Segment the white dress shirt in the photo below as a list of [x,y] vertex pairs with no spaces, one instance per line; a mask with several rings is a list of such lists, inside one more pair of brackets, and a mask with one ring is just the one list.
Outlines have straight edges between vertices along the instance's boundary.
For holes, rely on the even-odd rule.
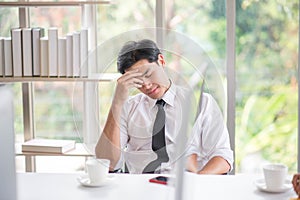
[[201,110],[194,125],[192,130],[192,134],[190,138],[189,147],[187,154],[187,156],[193,154],[197,154],[198,170],[201,170],[207,163],[210,159],[216,156],[220,156],[224,158],[230,165],[230,170],[232,170],[233,164],[233,152],[230,147],[230,141],[228,131],[222,116],[222,114],[214,98],[209,94],[203,92],[202,101],[202,105]]
[[[123,107],[120,122],[120,138],[122,154],[120,159],[115,169],[121,168],[125,160],[130,173],[141,173],[146,165],[157,158],[151,147],[152,145],[152,131],[157,111],[156,100],[149,97],[144,94],[140,93],[129,98]],[[223,121],[222,116],[215,101],[209,94],[203,94],[203,108],[199,116],[193,129],[193,140],[189,141],[188,145],[192,144],[190,149],[189,147],[188,155],[191,153],[197,153],[201,166],[206,163],[209,159],[215,155],[220,155],[226,159],[229,163],[232,163],[232,152],[230,149],[228,133]],[[182,107],[183,103],[187,103],[186,95],[188,91],[183,87],[172,85],[162,98],[166,103],[164,107],[166,114],[165,128],[166,142],[166,149],[169,156],[169,162],[161,164],[161,173],[167,173],[172,170],[177,159],[175,151],[177,137],[181,126],[182,118]],[[212,117],[220,121],[209,121]],[[208,123],[206,125],[200,123]],[[213,123],[212,127],[209,123]],[[217,117],[214,115],[221,115]],[[195,130],[201,128],[197,131]]]

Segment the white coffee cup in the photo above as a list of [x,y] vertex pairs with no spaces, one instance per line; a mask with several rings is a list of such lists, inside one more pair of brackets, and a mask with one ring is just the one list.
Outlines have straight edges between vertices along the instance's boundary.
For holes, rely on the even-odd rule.
[[263,171],[266,185],[267,189],[274,190],[279,190],[283,187],[286,180],[288,169],[288,168],[286,165],[278,163],[273,163],[275,164],[267,164],[263,166]]
[[109,170],[110,160],[106,159],[90,159],[86,161],[86,167],[89,178],[91,183],[97,184],[105,182],[107,178]]

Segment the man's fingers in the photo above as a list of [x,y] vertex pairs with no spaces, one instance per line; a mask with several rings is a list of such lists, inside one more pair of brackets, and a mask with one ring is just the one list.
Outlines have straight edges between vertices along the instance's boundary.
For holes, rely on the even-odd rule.
[[143,81],[141,76],[139,75],[142,73],[137,73],[133,74],[127,74],[122,76],[116,81],[120,82],[118,83],[131,81],[131,79],[134,79],[135,82],[141,82]]
[[137,84],[143,84],[144,82],[142,79],[138,78],[133,78],[132,81]]
[[142,75],[142,73],[137,70],[132,70],[128,71],[121,76],[120,78],[126,79],[130,78],[128,79],[135,77],[141,77]]
[[134,84],[133,86],[137,88],[141,88],[143,86],[139,84]]
[[123,85],[123,87],[125,87],[129,89],[129,87],[134,87],[132,86],[139,88],[143,85],[144,81],[139,78],[138,78],[135,77],[126,79],[118,80],[118,84]]
[[135,78],[131,79],[129,82],[130,86],[136,87],[137,88],[141,88],[143,84],[143,81],[139,79]]

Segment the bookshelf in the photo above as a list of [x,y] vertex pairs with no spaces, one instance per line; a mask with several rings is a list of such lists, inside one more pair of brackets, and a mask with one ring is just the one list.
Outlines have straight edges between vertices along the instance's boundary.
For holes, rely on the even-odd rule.
[[[84,105],[83,118],[83,137],[84,139],[83,143],[76,144],[76,149],[64,154],[34,153],[25,153],[20,150],[20,144],[16,144],[16,156],[25,156],[25,160],[26,172],[32,172],[36,171],[35,166],[35,157],[38,156],[88,156],[93,156],[93,154],[85,148],[85,145],[90,145],[95,142],[96,136],[91,136],[91,133],[99,133],[99,116],[95,116],[95,113],[99,113],[99,107],[98,90],[94,89],[98,87],[99,82],[105,82],[112,81],[118,78],[118,74],[114,73],[96,74],[96,57],[91,61],[90,72],[87,77],[5,77],[0,77],[0,84],[5,84],[19,82],[22,84],[22,89],[24,137],[25,141],[35,138],[33,105],[34,103],[33,86],[35,82],[73,82],[80,81],[83,85],[83,99]],[[97,34],[97,23],[96,25],[97,14],[96,5],[107,5],[114,4],[110,1],[30,1],[20,0],[18,1],[0,1],[0,7],[18,8],[19,20],[19,28],[30,27],[30,22],[29,9],[32,9],[40,7],[52,7],[79,6],[81,9],[81,15],[82,27],[89,29],[89,50],[97,48],[97,42],[96,38]]]
[[120,74],[116,73],[103,73],[101,74],[94,74],[90,76],[85,78],[83,77],[0,77],[0,83],[17,82],[37,82],[41,81],[46,82],[74,82],[78,81],[83,82],[108,82],[113,81],[120,77]]

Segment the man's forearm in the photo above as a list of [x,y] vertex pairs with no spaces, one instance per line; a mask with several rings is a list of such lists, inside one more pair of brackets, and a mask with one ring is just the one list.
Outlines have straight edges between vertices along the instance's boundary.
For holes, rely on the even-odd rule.
[[120,157],[120,126],[119,122],[120,114],[120,108],[116,108],[112,107],[109,112],[109,114],[107,120],[100,138],[99,139],[95,149],[96,157],[99,158],[105,158],[110,160],[111,161],[110,166],[110,170],[113,170],[118,161]]
[[213,157],[201,170],[196,173],[201,174],[222,174],[226,173],[230,170],[230,166],[228,162],[223,158],[220,156],[215,156],[217,157]]
[[120,119],[122,108],[124,104],[127,100],[129,95],[129,90],[132,88],[141,88],[143,83],[143,79],[141,77],[142,74],[138,69],[126,71],[117,81],[117,84],[114,97],[113,99],[111,108],[109,112],[108,117],[101,136],[99,139],[95,149],[96,157],[101,158],[108,158],[111,162],[110,166],[110,170],[113,170],[120,158],[121,149],[120,148]]

